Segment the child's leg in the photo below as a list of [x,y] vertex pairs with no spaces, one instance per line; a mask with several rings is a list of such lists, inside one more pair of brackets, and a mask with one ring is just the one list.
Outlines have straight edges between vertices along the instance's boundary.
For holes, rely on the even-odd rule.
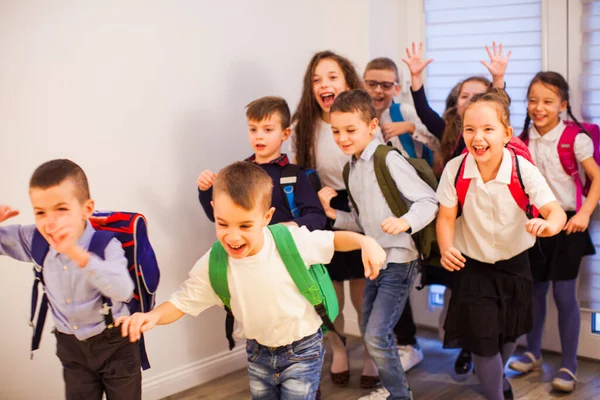
[[[330,368],[330,372],[335,374],[338,373],[346,373],[349,369],[347,355],[345,346],[337,334],[331,332],[327,333],[327,337],[330,341],[332,348],[332,362]],[[344,281],[333,281],[333,283],[338,301],[340,311],[334,322],[337,332],[344,332],[344,328],[345,322],[343,313],[343,309],[345,304],[345,298]]]
[[472,356],[477,376],[483,388],[484,394],[487,400],[504,400],[503,389],[503,379],[504,371],[502,357],[499,353],[491,357],[482,357],[472,353]]
[[[511,356],[513,355],[517,345],[515,342],[510,342],[503,345],[501,354],[503,370]],[[504,376],[503,380],[503,384],[502,388],[504,392],[508,390],[512,388],[511,387],[505,375]]]
[[555,302],[558,310],[559,328],[562,352],[562,362],[561,367],[566,368],[576,374],[577,360],[577,352],[580,328],[580,313],[576,295],[576,280],[569,280],[567,281],[557,281],[553,283],[553,293]]
[[141,399],[141,368],[140,351],[139,342],[131,343],[128,338],[123,338],[119,328],[105,330],[100,336],[104,337],[101,340],[95,341],[91,338],[90,342],[93,360],[102,381],[106,395],[108,400],[130,400]]
[[277,373],[272,366],[272,355],[266,347],[260,345],[254,340],[247,340],[246,347],[248,362],[248,371],[251,396],[253,400],[280,400],[280,393],[279,384],[276,380]]
[[55,333],[57,340],[57,355],[63,366],[63,372],[66,394],[65,398],[68,400],[86,399],[93,400],[102,400],[103,388],[99,375],[87,367],[87,361],[82,348],[86,343],[80,341],[73,335],[64,334],[56,331]]
[[541,344],[544,325],[546,314],[546,297],[550,283],[548,282],[534,282],[533,303],[533,328],[527,335],[527,343],[528,351],[532,353],[536,359],[540,359],[541,355]]
[[378,368],[380,377],[384,386],[390,393],[389,399],[410,399],[406,376],[402,368],[396,347],[393,332],[393,328],[399,319],[409,294],[417,272],[418,260],[413,262],[401,264],[389,263],[386,269],[381,271],[379,277],[374,281],[367,282],[363,307],[363,319],[367,312],[368,317],[362,323],[366,325],[363,331],[368,350]]
[[[353,306],[358,316],[359,324],[362,317],[362,307],[364,291],[366,286],[366,279],[362,278],[360,279],[353,279],[349,281],[350,287],[350,295]],[[370,357],[365,346],[365,350],[363,358],[363,370],[362,374],[366,376],[378,376],[378,372],[376,367],[374,363]]]
[[281,400],[296,400],[315,399],[319,386],[324,355],[324,349],[321,330],[315,334],[295,342],[275,360],[276,368],[281,371],[278,380],[280,384]]

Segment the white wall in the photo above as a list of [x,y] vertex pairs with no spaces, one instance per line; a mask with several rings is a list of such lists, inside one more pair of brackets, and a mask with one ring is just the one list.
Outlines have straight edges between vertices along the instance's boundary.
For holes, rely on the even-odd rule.
[[[244,105],[262,95],[283,95],[294,109],[300,95],[302,75],[313,52],[329,48],[349,57],[362,69],[369,58],[369,5],[367,0],[344,0],[284,2],[274,0],[248,1],[118,1],[86,2],[57,0],[50,2],[0,2],[0,127],[3,155],[0,159],[1,201],[24,211],[14,222],[29,223],[33,221],[27,190],[28,178],[36,166],[50,158],[67,157],[81,164],[90,178],[92,194],[99,208],[142,211],[149,219],[151,239],[158,256],[163,275],[158,298],[162,302],[184,280],[189,269],[214,240],[213,227],[204,216],[196,198],[195,178],[202,168],[216,169],[250,154],[246,140]],[[0,343],[0,399],[62,399],[63,385],[49,321],[40,351],[29,361],[30,329],[27,324],[32,275],[30,266],[4,258],[0,258],[0,289],[4,323]],[[223,311],[214,308],[197,318],[186,317],[174,325],[159,328],[147,335],[148,348],[153,368],[144,374],[147,400],[169,394],[245,364],[242,351],[229,356],[224,335]]]

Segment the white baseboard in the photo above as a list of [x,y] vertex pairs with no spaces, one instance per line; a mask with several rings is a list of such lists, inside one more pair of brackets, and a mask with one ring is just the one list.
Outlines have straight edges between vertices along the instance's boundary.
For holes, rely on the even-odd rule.
[[232,351],[223,352],[210,357],[172,370],[146,380],[142,383],[143,400],[158,400],[185,390],[208,382],[222,376],[246,367],[247,363],[245,347],[238,344],[237,348]]

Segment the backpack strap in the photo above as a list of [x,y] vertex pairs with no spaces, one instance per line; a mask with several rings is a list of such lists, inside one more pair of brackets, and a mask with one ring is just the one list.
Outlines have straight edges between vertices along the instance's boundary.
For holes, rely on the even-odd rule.
[[408,212],[408,207],[391,175],[388,167],[386,161],[387,156],[390,151],[395,151],[401,154],[398,150],[390,146],[380,145],[376,149],[374,155],[374,170],[379,187],[386,201],[392,212],[396,217],[400,218]]
[[574,146],[577,135],[580,133],[580,128],[576,125],[566,125],[566,126],[558,141],[557,148],[559,159],[566,174],[572,177],[576,186],[576,208],[577,212],[581,208],[584,191],[583,184],[579,171]]
[[466,195],[468,191],[470,185],[471,179],[465,179],[464,176],[465,162],[468,155],[467,153],[459,165],[459,168],[457,174],[455,178],[454,185],[456,189],[459,209],[458,210],[458,215],[462,214],[462,209],[464,208],[464,204],[466,199]]
[[333,323],[327,314],[323,298],[317,284],[311,276],[299,252],[292,235],[287,227],[281,224],[267,226],[273,237],[277,250],[292,279],[303,296],[311,303],[322,320],[327,329],[337,334],[345,344],[345,337],[338,332]]
[[359,210],[356,203],[353,198],[350,191],[349,186],[349,174],[350,162],[349,162],[347,163],[346,163],[343,169],[343,178],[348,196],[349,199],[357,215],[359,215]]
[[298,173],[302,170],[298,165],[292,164],[286,164],[282,169],[279,183],[284,197],[287,201],[288,206],[294,218],[298,218],[300,216],[300,212],[296,205],[295,198],[295,185],[296,187]]
[[[103,260],[105,260],[105,252],[106,248],[112,239],[115,238],[115,234],[108,231],[96,230],[92,236],[88,250],[89,252],[94,254]],[[112,313],[112,303],[111,299],[101,295],[101,298],[103,303],[101,312],[104,316],[106,327],[110,328],[114,327],[114,319]]]
[[[409,156],[411,158],[417,158],[417,156],[413,140],[411,134],[405,133],[397,136],[403,148]],[[392,103],[390,107],[390,116],[393,122],[404,122],[405,120],[401,112],[401,105],[397,103]]]
[[231,308],[231,297],[228,285],[227,266],[228,268],[228,255],[220,242],[216,241],[212,246],[209,258],[209,277],[212,287],[216,294],[223,303],[227,314],[225,324],[226,337],[227,337],[230,351],[235,347],[235,341],[233,338],[233,331],[234,317]]

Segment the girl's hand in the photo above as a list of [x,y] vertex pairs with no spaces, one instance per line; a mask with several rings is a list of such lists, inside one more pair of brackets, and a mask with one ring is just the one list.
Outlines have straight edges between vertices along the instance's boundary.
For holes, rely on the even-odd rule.
[[135,342],[139,340],[142,333],[146,332],[154,327],[157,323],[159,319],[159,315],[151,312],[145,313],[139,313],[139,312],[132,315],[119,317],[115,322],[115,327],[121,326],[121,332],[123,337],[130,336],[130,342]]
[[493,53],[490,49],[488,45],[485,46],[487,52],[490,58],[490,62],[482,61],[481,62],[489,71],[493,78],[495,78],[494,80],[501,77],[504,82],[504,76],[511,53],[509,50],[505,57],[503,57],[503,47],[501,42],[497,48],[495,40],[493,44]]
[[573,216],[567,223],[563,229],[568,234],[585,231],[588,228],[590,220],[590,216],[580,211]]
[[559,230],[546,220],[539,218],[533,218],[526,223],[526,231],[530,233],[533,237],[548,237],[553,236],[557,234]]
[[319,200],[320,200],[327,217],[333,220],[335,220],[337,216],[336,210],[330,207],[331,199],[337,196],[337,192],[333,188],[325,186],[318,193]]
[[0,223],[19,214],[19,210],[15,210],[8,206],[2,205],[0,205]]
[[420,42],[417,50],[415,43],[413,41],[412,46],[412,53],[407,47],[406,49],[407,59],[401,59],[408,67],[412,76],[420,76],[427,65],[433,61],[433,59],[425,60],[422,59],[422,52],[423,46],[422,42]]
[[443,252],[441,259],[441,263],[444,268],[451,272],[456,271],[460,271],[465,265],[466,260],[462,254],[459,250],[452,246]]
[[362,245],[361,246],[361,252],[364,268],[365,277],[371,280],[376,279],[379,274],[381,268],[385,263],[387,256],[385,251],[373,238],[365,237]]
[[386,234],[396,235],[400,233],[405,232],[411,227],[406,220],[402,218],[392,217],[388,217],[381,223],[382,229]]

